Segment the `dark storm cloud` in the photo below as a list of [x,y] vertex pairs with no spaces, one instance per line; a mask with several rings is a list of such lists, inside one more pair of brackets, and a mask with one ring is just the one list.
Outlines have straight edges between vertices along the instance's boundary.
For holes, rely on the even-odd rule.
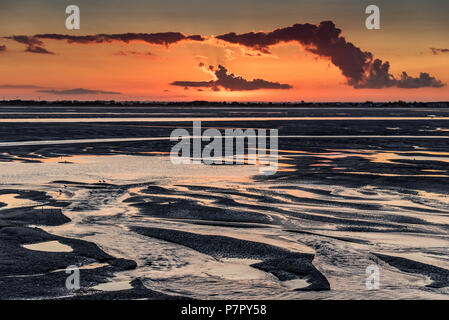
[[[249,81],[243,78],[244,77],[237,76],[232,73],[228,74],[228,70],[223,66],[219,65],[217,70],[213,66],[209,66],[209,70],[214,72],[217,80],[207,81],[176,81],[170,84],[172,85],[187,88],[191,87],[198,88],[209,88],[214,91],[218,91],[220,87],[230,91],[244,91],[264,89],[290,89],[293,87],[287,84],[283,84],[276,82],[271,82],[261,79],[256,79]],[[204,64],[200,63],[200,67],[204,67]]]
[[75,88],[77,89],[57,90],[53,90],[55,89],[49,90],[39,90],[36,92],[58,95],[77,95],[98,94],[122,94],[119,92],[111,92],[99,90],[93,90],[81,88]]
[[413,85],[420,87],[439,87],[443,85],[440,81],[432,77],[426,78],[422,78],[423,72],[418,79],[407,76],[406,80],[401,79],[396,79],[389,71],[390,65],[388,61],[384,62],[378,59],[374,59],[372,53],[364,51],[347,41],[341,34],[341,29],[336,28],[334,23],[330,21],[323,21],[319,25],[307,24],[296,24],[290,27],[277,29],[271,32],[253,32],[241,34],[232,33],[216,36],[216,38],[230,43],[242,45],[269,55],[271,46],[281,43],[292,42],[296,42],[304,46],[306,50],[319,56],[329,58],[335,66],[339,68],[344,76],[348,79],[348,83],[356,88],[381,88],[399,86],[403,88],[409,88],[408,84],[413,83]]
[[19,43],[24,44],[27,46],[25,50],[25,52],[35,53],[42,54],[53,54],[55,53],[49,51],[44,47],[44,43],[38,39],[34,37],[26,36],[12,36],[10,37],[4,37],[7,39],[13,40]]
[[449,53],[449,49],[443,48],[430,48],[430,49],[434,55],[438,55],[442,53]]
[[84,44],[107,43],[116,41],[128,43],[134,41],[142,41],[150,44],[159,45],[169,45],[177,43],[181,41],[189,40],[194,41],[202,41],[206,40],[202,36],[198,35],[187,36],[179,32],[167,32],[163,33],[136,33],[114,34],[101,34],[80,36],[57,34],[38,34],[33,37],[39,39],[60,40],[64,40],[70,43]]

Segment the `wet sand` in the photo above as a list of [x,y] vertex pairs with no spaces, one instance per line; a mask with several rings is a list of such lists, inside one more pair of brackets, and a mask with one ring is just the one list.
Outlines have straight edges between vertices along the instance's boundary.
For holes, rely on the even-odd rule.
[[[449,145],[447,136],[449,109],[344,109],[273,108],[229,108],[222,109],[149,107],[111,110],[113,114],[103,115],[103,108],[27,108],[32,114],[20,114],[26,109],[2,107],[1,118],[87,118],[118,118],[101,122],[42,123],[1,121],[0,132],[0,238],[2,249],[0,264],[0,299],[76,298],[83,299],[168,299],[172,298],[221,299],[446,299],[448,291],[449,199],[448,179]],[[192,122],[164,119],[181,116],[210,118],[202,123],[203,128],[277,128],[279,132],[279,171],[273,176],[260,176],[257,165],[190,165],[174,166],[166,155],[173,144],[167,139],[174,128],[191,128]],[[74,292],[65,289],[66,267],[73,264],[83,266],[99,263],[99,268],[81,269],[81,290]],[[373,264],[379,265],[382,285],[378,291],[365,288],[366,267]],[[270,117],[320,117],[324,119],[294,120],[263,120]],[[148,118],[164,117],[163,121],[137,121],[136,115]],[[210,119],[213,117],[229,117],[228,121]],[[259,120],[235,120],[260,116]],[[345,120],[325,119],[344,116]]]

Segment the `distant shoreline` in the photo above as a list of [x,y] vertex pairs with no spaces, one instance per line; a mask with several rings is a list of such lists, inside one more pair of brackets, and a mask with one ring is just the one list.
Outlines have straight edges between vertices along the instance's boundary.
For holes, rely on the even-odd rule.
[[160,106],[187,107],[206,107],[215,106],[238,107],[258,107],[267,108],[275,106],[286,107],[342,108],[395,108],[428,108],[449,108],[449,101],[417,102],[394,101],[386,102],[374,102],[370,101],[362,102],[306,102],[302,101],[298,102],[239,102],[193,101],[126,101],[104,100],[86,101],[70,100],[48,101],[43,100],[39,101],[33,100],[1,100],[0,107],[5,106],[56,106],[122,106],[143,107]]

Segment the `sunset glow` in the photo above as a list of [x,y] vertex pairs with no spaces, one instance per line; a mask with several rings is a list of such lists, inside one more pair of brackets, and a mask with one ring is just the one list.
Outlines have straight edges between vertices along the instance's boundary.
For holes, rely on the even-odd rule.
[[[400,9],[394,5],[385,5],[381,31],[362,29],[365,16],[361,10],[355,18],[358,22],[349,23],[341,9],[332,15],[328,15],[331,5],[323,0],[321,4],[322,12],[318,15],[312,10],[309,18],[305,11],[296,18],[290,17],[283,22],[276,18],[242,20],[237,16],[226,17],[231,23],[223,24],[209,16],[202,19],[191,12],[177,12],[180,19],[158,20],[131,20],[131,14],[122,16],[112,8],[105,8],[101,19],[111,18],[110,24],[95,23],[89,12],[96,6],[81,0],[83,24],[80,30],[66,30],[61,26],[65,16],[63,11],[57,13],[57,6],[46,7],[45,3],[35,10],[49,14],[48,22],[32,25],[25,23],[27,15],[32,21],[31,8],[17,12],[13,3],[3,4],[7,10],[2,10],[2,37],[0,44],[5,47],[0,53],[0,67],[2,78],[0,85],[0,96],[6,99],[89,100],[96,99],[170,101],[196,100],[227,101],[382,101],[395,100],[440,101],[449,99],[449,54],[443,49],[449,47],[443,26],[430,36],[414,30],[428,27],[434,22],[420,19],[408,31],[393,18],[391,13]],[[313,52],[315,44],[304,45],[296,41],[281,41],[261,49],[219,38],[230,32],[241,34],[252,32],[262,32],[267,35],[274,30],[309,23],[318,27],[321,21],[331,21],[341,32],[340,38],[364,52],[372,54],[373,58],[389,63],[389,74],[399,80],[403,71],[413,78],[419,78],[421,72],[428,74],[434,83],[407,88],[390,85],[383,87],[356,88],[349,84],[349,79],[327,54]],[[266,82],[262,87],[241,89],[227,88],[220,85],[205,87],[172,85],[177,82],[206,82],[214,80],[214,72],[206,70],[209,66],[216,69],[221,65],[230,74],[250,82],[258,78]],[[137,39],[126,40],[106,39],[82,42],[72,38],[102,34],[116,36],[131,33],[160,34],[168,31],[178,34],[186,39],[165,44],[152,43]],[[153,8],[162,4],[139,3],[129,11],[145,10],[154,18]],[[13,24],[6,24],[12,17],[6,17],[8,10],[18,14]],[[258,12],[268,12],[272,4],[266,4],[265,8],[257,8]],[[270,83],[285,84],[283,88],[270,88]],[[195,18],[196,23],[192,25],[185,22],[188,17]],[[216,4],[217,9],[229,10],[225,4]],[[27,46],[26,41],[36,41],[37,45]],[[341,57],[337,59],[347,59],[346,66],[353,57]],[[359,6],[352,6],[349,10],[355,12]],[[294,4],[287,4],[285,9],[294,8]],[[441,22],[447,30],[447,19]],[[117,19],[117,24],[111,24],[112,19]],[[22,40],[16,36],[26,36]]]

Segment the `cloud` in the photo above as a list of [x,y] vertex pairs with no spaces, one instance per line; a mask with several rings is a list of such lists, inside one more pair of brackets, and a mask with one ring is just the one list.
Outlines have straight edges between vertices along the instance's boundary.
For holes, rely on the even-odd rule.
[[396,80],[393,75],[390,74],[389,71],[390,66],[388,61],[383,63],[380,59],[376,59],[371,63],[369,64],[363,78],[356,82],[348,81],[356,88],[368,88],[377,89],[395,86]]
[[4,45],[0,45],[0,52],[2,52],[6,51],[6,48],[8,48]]
[[449,49],[443,48],[430,48],[430,49],[434,55],[438,55],[442,53],[449,53]]
[[[216,70],[213,66],[208,66],[208,70],[213,72],[216,80],[206,81],[175,81],[171,83],[171,85],[184,87],[186,90],[190,87],[199,88],[209,88],[214,91],[219,91],[219,88],[223,88],[229,91],[244,91],[264,89],[291,89],[292,86],[275,82],[271,82],[261,79],[256,79],[249,81],[239,76],[232,74],[228,74],[228,70],[220,64]],[[198,64],[201,68],[205,67],[203,63]]]
[[366,75],[363,79],[354,85],[355,88],[371,88],[378,89],[382,88],[395,87],[409,89],[414,89],[427,87],[440,88],[446,86],[443,82],[431,76],[427,73],[422,72],[419,77],[413,77],[404,72],[397,78],[390,74],[389,69],[390,67],[389,62],[383,62],[379,59],[375,59],[368,68]]
[[149,57],[155,57],[153,53],[148,51],[149,52],[143,52],[128,50],[125,51],[121,50],[121,51],[114,53],[114,55],[121,56],[132,56]]
[[335,66],[339,68],[348,81],[348,84],[356,88],[381,88],[399,86],[405,88],[409,88],[405,84],[412,83],[421,87],[431,86],[432,87],[440,87],[441,81],[435,79],[429,76],[433,81],[419,77],[413,78],[408,76],[407,80],[403,80],[402,75],[398,80],[389,72],[390,64],[379,59],[374,59],[372,53],[364,51],[349,42],[341,35],[342,31],[336,27],[332,21],[323,21],[318,25],[308,24],[296,24],[290,27],[277,29],[271,32],[252,32],[241,34],[237,34],[232,32],[214,37],[229,43],[241,45],[258,51],[264,54],[270,54],[270,47],[281,43],[296,42],[302,45],[306,50],[315,54],[321,57],[329,58]]
[[0,89],[45,89],[45,87],[38,86],[34,85],[16,85],[6,84],[2,84],[1,86],[0,84]]
[[403,72],[401,76],[397,81],[397,86],[400,88],[409,88],[413,89],[416,88],[429,87],[440,88],[445,86],[446,85],[439,80],[434,77],[431,76],[427,73],[420,73],[420,76],[416,78],[408,76],[406,72]]
[[259,51],[266,54],[270,53],[269,47],[280,43],[295,41],[305,46],[307,50],[321,56],[328,57],[342,72],[346,77],[356,82],[363,78],[364,68],[371,57],[370,53],[362,51],[351,43],[346,41],[341,35],[341,30],[335,27],[334,23],[330,21],[323,21],[318,25],[308,24],[296,24],[290,27],[278,29],[268,33],[262,32],[252,32],[238,35],[234,33],[229,33],[222,35],[216,36],[216,38],[228,42],[242,45]]
[[26,48],[25,52],[35,53],[44,54],[54,54],[53,52],[49,51],[43,47],[37,46],[30,46]]
[[25,52],[35,53],[42,54],[54,54],[53,52],[49,51],[44,47],[44,43],[38,39],[34,37],[24,36],[12,36],[8,37],[4,38],[7,39],[13,40],[19,43],[25,44],[27,46],[25,50]]
[[11,36],[9,37],[5,37],[6,39],[10,39],[23,44],[30,46],[36,46],[43,45],[43,42],[33,37],[25,36]]
[[26,52],[45,54],[54,54],[54,53],[46,49],[42,40],[63,40],[69,43],[84,44],[95,44],[117,42],[121,42],[128,43],[134,41],[142,41],[149,44],[168,46],[183,41],[203,41],[206,39],[200,35],[193,35],[187,36],[179,32],[165,32],[163,33],[136,33],[114,34],[101,34],[80,36],[57,34],[39,34],[32,36],[25,36],[17,35],[4,38],[7,39],[11,39],[23,44],[27,45]]
[[121,42],[128,43],[134,41],[142,41],[149,44],[158,45],[164,45],[166,46],[187,40],[194,41],[203,41],[206,39],[199,35],[195,35],[187,36],[179,32],[166,32],[162,33],[135,33],[113,34],[102,34],[78,36],[73,35],[53,34],[38,34],[32,37],[37,39],[60,40],[64,40],[69,43],[84,44],[95,44],[117,42]]
[[[446,85],[426,72],[421,72],[418,77],[409,76],[405,71],[397,76],[390,73],[390,62],[374,58],[372,52],[364,51],[345,39],[342,35],[342,30],[337,28],[332,21],[324,21],[316,25],[308,23],[302,24],[296,24],[290,27],[280,28],[270,32],[253,32],[238,34],[233,32],[213,37],[215,45],[232,44],[237,45],[245,56],[272,56],[271,47],[282,43],[294,42],[302,46],[305,50],[325,59],[329,59],[334,65],[340,69],[348,84],[358,89],[365,88],[375,89],[395,87],[404,88],[418,88],[427,87],[440,88]],[[56,40],[79,44],[96,44],[118,42],[128,43],[138,41],[153,45],[169,46],[182,41],[205,41],[210,38],[199,35],[185,35],[179,32],[164,32],[160,33],[133,33],[111,34],[77,35],[51,34],[39,34],[32,36],[12,36],[7,38],[26,45],[26,52],[45,54],[55,54],[45,49],[43,41],[48,40]],[[263,87],[276,89],[285,89],[278,83],[272,83],[259,79],[248,81],[232,74],[227,75],[227,70],[220,66],[218,70],[210,70],[215,78],[218,72],[221,78],[213,80],[218,83],[214,85],[210,81],[202,82],[196,82],[184,81],[187,87],[193,86],[208,87],[214,90],[220,87],[230,90],[256,90],[251,88]],[[148,56],[152,53],[143,53],[135,51],[119,51],[116,55],[131,55]],[[235,58],[237,52],[225,47],[225,59],[230,60]],[[433,54],[449,53],[449,49],[430,48]],[[194,57],[201,60],[205,57]],[[174,83],[182,83],[181,80]]]
[[119,92],[106,91],[98,90],[93,90],[81,88],[59,90],[41,86],[24,84],[0,84],[0,89],[11,89],[32,90],[36,90],[36,92],[57,95],[79,95],[102,94],[112,94],[117,95],[122,93]]
[[75,88],[77,89],[57,90],[52,89],[46,90],[39,90],[36,92],[45,93],[56,95],[82,95],[101,94],[112,94],[116,95],[117,94],[122,94],[119,92],[111,92],[99,90],[93,90],[81,88]]

